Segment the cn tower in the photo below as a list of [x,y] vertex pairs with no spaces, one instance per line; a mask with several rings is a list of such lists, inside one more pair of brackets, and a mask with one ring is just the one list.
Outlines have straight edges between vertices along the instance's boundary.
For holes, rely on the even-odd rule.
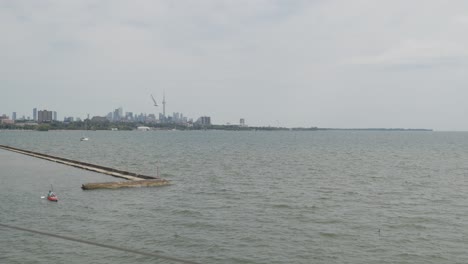
[[166,117],[165,110],[166,101],[165,100],[165,91],[163,91],[163,102],[162,100],[163,108],[163,116]]

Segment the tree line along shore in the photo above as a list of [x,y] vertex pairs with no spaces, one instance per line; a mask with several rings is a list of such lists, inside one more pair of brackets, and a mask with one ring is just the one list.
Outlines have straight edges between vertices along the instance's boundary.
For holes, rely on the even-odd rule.
[[136,130],[140,127],[150,128],[150,130],[217,130],[240,131],[323,131],[433,131],[432,129],[418,128],[415,129],[411,128],[330,128],[308,127],[296,127],[290,128],[284,127],[262,126],[250,126],[228,125],[214,125],[216,124],[207,125],[193,124],[189,126],[185,124],[169,123],[148,123],[126,122],[96,122],[87,119],[83,121],[65,122],[36,123],[20,122],[13,124],[0,124],[0,130],[33,130],[38,131],[61,130],[118,130],[125,131]]
[[[291,128],[266,126],[250,126],[228,125],[217,125],[213,124],[209,125],[193,124],[189,126],[187,124],[167,123],[149,123],[127,122],[96,122],[89,120],[82,120],[84,121],[65,122],[32,123],[27,123],[29,122],[10,124],[0,124],[0,129],[5,130],[34,130],[38,131],[59,130],[124,130],[122,131],[136,130],[140,127],[147,127],[151,130],[229,130],[240,131],[263,130],[269,131],[280,130],[291,130]],[[311,128],[297,128],[303,130],[317,130],[316,126]]]

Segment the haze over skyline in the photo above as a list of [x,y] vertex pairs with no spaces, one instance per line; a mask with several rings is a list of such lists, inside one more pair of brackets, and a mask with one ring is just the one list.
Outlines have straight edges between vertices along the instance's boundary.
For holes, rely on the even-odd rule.
[[[243,117],[249,125],[355,128],[375,127],[428,128],[439,130],[468,130],[468,122],[464,122],[468,113],[468,80],[466,76],[468,68],[468,1],[373,1],[369,0],[337,1],[236,0],[231,1],[4,1],[0,2],[0,83],[2,98],[0,113],[32,116],[32,107],[57,111],[60,116],[104,115],[118,107],[137,113],[162,113],[162,96],[165,89],[167,104],[166,113],[179,112],[194,118],[204,115],[210,115],[214,124],[236,123]],[[153,106],[150,94],[154,95],[160,107]]]

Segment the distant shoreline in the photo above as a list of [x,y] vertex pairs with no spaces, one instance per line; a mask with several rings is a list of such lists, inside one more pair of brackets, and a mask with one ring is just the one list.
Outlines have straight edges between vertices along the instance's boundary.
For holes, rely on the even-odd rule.
[[56,121],[41,123],[35,123],[25,122],[10,124],[0,124],[0,130],[35,130],[39,131],[58,130],[92,130],[90,131],[99,130],[121,131],[130,130],[215,130],[238,131],[429,131],[433,131],[433,129],[420,128],[322,128],[314,126],[308,127],[292,127],[270,126],[250,126],[235,124],[211,124],[189,123],[184,124],[178,123],[154,123],[124,122],[94,121],[89,119],[83,120],[85,121],[63,122]]
[[[194,131],[207,130],[230,131],[369,131],[392,132],[404,131],[411,132],[433,132],[433,129],[415,128],[324,128],[312,127],[308,128],[300,127],[289,128],[285,127],[254,127],[226,125],[210,125],[212,126],[200,127],[182,127],[178,126],[162,127],[147,127],[152,131]],[[4,128],[0,127],[0,131],[114,131],[114,130],[102,128],[96,129],[70,128],[55,128],[51,127],[39,129],[36,127],[12,127]],[[136,131],[138,128],[125,127],[114,132],[123,131]]]
[[281,127],[248,127],[226,126],[221,126],[217,125],[206,129],[211,130],[233,130],[237,131],[242,130],[257,130],[263,131],[261,130],[268,131],[405,131],[428,132],[433,132],[433,129],[419,128],[330,128],[308,127],[310,128],[302,127],[295,127],[291,128]]
[[416,129],[410,128],[318,128],[318,130],[335,130],[354,131],[417,131],[432,132],[435,130],[431,129],[417,128]]

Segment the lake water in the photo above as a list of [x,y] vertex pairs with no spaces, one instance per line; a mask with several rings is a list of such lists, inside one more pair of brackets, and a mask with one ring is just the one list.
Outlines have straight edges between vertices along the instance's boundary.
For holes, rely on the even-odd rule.
[[[159,165],[162,177],[171,181],[173,185],[156,188],[138,188],[111,190],[81,191],[81,183],[115,181],[112,177],[0,150],[0,223],[132,249],[206,263],[468,263],[466,244],[468,237],[468,132],[381,132],[325,131],[303,132],[154,131],[149,132],[99,131],[60,131],[38,132],[0,131],[0,144],[26,149],[154,176]],[[0,227],[0,263],[170,263],[172,262]],[[40,198],[52,185],[59,197],[59,203],[52,203]],[[78,141],[83,134],[91,139],[86,142]]]

